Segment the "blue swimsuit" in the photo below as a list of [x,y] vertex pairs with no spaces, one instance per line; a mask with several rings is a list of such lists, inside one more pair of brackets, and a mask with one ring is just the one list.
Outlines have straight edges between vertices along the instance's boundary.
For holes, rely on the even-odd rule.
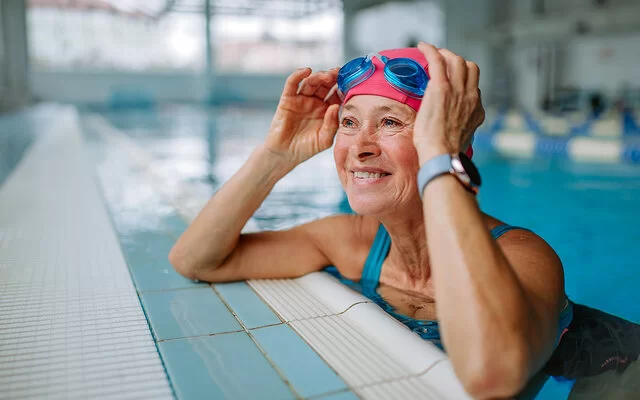
[[[396,312],[392,306],[380,296],[377,290],[383,262],[387,256],[391,245],[391,238],[381,223],[364,266],[360,282],[354,282],[341,276],[335,267],[330,267],[324,270],[340,279],[346,285],[368,297],[389,314],[408,327],[424,339],[429,341],[442,348],[438,322],[433,320],[418,320]],[[556,344],[558,343],[561,335],[571,322],[573,313],[572,303],[567,300],[560,316],[560,321]],[[491,230],[492,237],[496,240],[508,231],[521,228],[504,224],[498,226]]]

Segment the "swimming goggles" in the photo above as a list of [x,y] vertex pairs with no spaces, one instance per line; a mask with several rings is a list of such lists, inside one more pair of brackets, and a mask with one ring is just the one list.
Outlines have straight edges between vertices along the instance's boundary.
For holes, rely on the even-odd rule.
[[417,62],[410,58],[395,58],[391,59],[385,56],[376,53],[374,54],[356,58],[348,62],[339,70],[337,80],[339,97],[344,98],[349,90],[371,77],[375,71],[375,66],[371,57],[375,56],[385,64],[384,71],[384,76],[386,81],[395,89],[410,97],[422,100],[429,78],[424,68]]

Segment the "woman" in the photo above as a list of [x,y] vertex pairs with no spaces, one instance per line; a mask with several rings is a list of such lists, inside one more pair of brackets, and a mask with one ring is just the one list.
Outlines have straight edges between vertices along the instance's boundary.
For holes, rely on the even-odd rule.
[[[268,278],[293,278],[334,265],[343,277],[356,281],[371,281],[430,299],[430,305],[421,309],[421,318],[439,322],[442,340],[456,372],[468,392],[476,398],[508,397],[518,393],[550,357],[558,338],[560,315],[566,304],[562,264],[550,245],[530,231],[512,228],[481,212],[473,192],[476,186],[463,179],[474,171],[465,160],[467,174],[434,173],[444,160],[453,163],[452,157],[468,147],[474,132],[485,118],[478,90],[479,67],[450,52],[421,42],[418,48],[384,51],[370,59],[376,68],[348,83],[348,70],[312,73],[307,67],[290,74],[265,143],[256,149],[242,168],[212,198],[173,248],[169,258],[179,273],[190,278],[213,282]],[[337,215],[317,220],[285,231],[244,234],[239,233],[279,179],[308,158],[332,146],[335,137],[334,155],[338,174],[355,215]],[[428,64],[429,82],[423,94],[417,89],[403,86],[402,73],[385,75],[385,66],[397,59],[409,66],[408,57],[424,69]],[[344,100],[332,89],[338,80]]]

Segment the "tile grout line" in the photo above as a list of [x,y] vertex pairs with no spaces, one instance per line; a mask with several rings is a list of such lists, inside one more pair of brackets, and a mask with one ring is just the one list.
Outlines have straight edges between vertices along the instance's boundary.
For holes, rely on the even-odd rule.
[[[297,329],[290,325],[290,323],[304,320],[308,320],[331,317],[333,316],[340,315],[346,312],[356,305],[370,303],[370,301],[362,301],[353,304],[343,311],[337,314],[325,315],[324,316],[310,317],[287,321],[284,321],[281,315],[251,284],[247,284],[262,301],[282,320],[284,325],[286,325],[295,332],[324,363],[347,385],[347,390],[327,392],[322,394],[311,396],[308,399],[321,397],[331,393],[349,392],[353,394],[357,397],[360,397],[354,392],[354,388],[347,383],[344,379],[326,359],[303,337],[300,334]],[[264,327],[253,328],[255,329],[259,329]]]
[[[415,373],[389,379],[384,379],[377,382],[366,384],[364,385],[352,386],[348,384],[348,389],[355,394],[355,390],[358,390],[394,382],[418,378],[426,374],[437,365],[446,360],[442,359],[437,361],[422,371]],[[290,324],[295,322],[325,319],[344,314],[356,305],[372,303],[369,301],[361,301],[353,304],[345,310],[339,313],[335,314],[312,317],[302,318],[284,322],[287,325],[300,336],[297,329]],[[339,376],[340,376],[326,359],[314,349],[310,346],[317,355]],[[334,393],[332,392],[328,392],[323,394],[309,397],[309,399],[323,396],[329,393]],[[304,342],[309,343],[303,338]],[[254,329],[260,329],[259,327]]]
[[220,294],[214,286],[215,285],[210,284],[210,286],[213,291],[221,300],[229,310],[241,326],[245,332],[277,373],[286,385],[291,391],[298,400],[302,400],[305,398],[300,395],[290,382],[285,375],[262,347],[252,334],[251,330],[247,328],[243,321],[239,318],[225,299]]
[[242,330],[236,330],[223,332],[203,334],[199,335],[194,335],[177,337],[164,339],[158,339],[157,342],[160,343],[170,342],[178,340],[189,339],[196,339],[210,337],[219,336],[236,333],[241,333],[245,331],[241,329]]

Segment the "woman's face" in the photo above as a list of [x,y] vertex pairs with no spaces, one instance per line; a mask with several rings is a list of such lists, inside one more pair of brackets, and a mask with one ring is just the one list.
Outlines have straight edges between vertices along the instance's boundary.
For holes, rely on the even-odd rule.
[[350,205],[356,213],[366,215],[380,214],[399,206],[406,205],[415,200],[418,195],[416,184],[416,177],[418,169],[418,158],[412,139],[413,129],[416,112],[408,106],[396,101],[384,97],[369,95],[353,96],[344,106],[340,118],[334,149],[334,156],[339,177],[348,197]]

